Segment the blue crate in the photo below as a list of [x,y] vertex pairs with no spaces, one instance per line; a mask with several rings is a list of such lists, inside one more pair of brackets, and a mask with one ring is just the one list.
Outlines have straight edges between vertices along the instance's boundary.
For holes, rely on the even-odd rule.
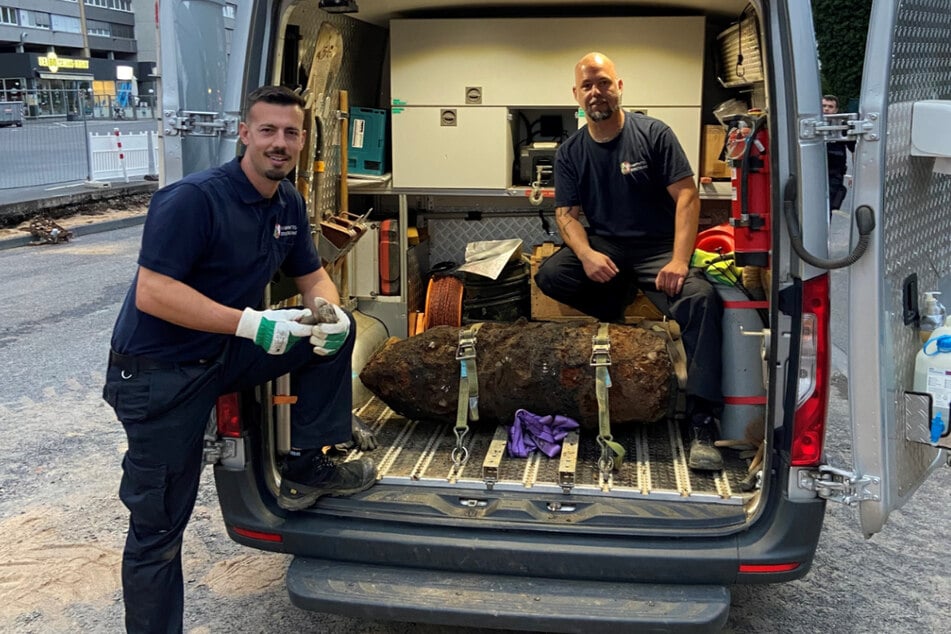
[[382,175],[385,171],[386,110],[358,107],[350,107],[348,162],[348,173],[355,174]]

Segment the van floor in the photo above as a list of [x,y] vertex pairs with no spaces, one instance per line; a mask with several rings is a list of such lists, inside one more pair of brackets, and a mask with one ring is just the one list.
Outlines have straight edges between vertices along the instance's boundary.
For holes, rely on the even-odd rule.
[[[598,465],[601,454],[595,430],[584,430],[578,435],[571,434],[563,443],[561,455],[551,459],[537,451],[527,458],[510,457],[506,451],[507,427],[471,426],[464,443],[469,456],[458,466],[452,461],[456,440],[452,424],[411,420],[398,415],[377,398],[373,398],[356,413],[376,434],[379,446],[370,453],[379,470],[379,483],[472,490],[514,491],[659,500],[702,502],[708,504],[742,505],[752,497],[741,484],[748,474],[748,462],[737,450],[723,448],[725,470],[717,472],[692,471],[686,464],[689,441],[674,421],[662,421],[654,424],[618,426],[612,429],[613,438],[624,446],[627,453],[620,468],[603,477]],[[352,460],[364,454],[353,450],[345,459]]]

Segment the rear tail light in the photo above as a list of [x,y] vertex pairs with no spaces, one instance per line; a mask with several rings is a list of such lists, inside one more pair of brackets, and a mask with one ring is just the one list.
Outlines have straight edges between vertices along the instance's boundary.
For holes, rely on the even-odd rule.
[[272,542],[279,543],[283,541],[283,536],[278,533],[264,532],[235,526],[231,526],[231,530],[236,534],[243,537],[259,541]]
[[757,574],[780,573],[793,571],[800,567],[800,562],[786,562],[788,563],[764,564],[740,564],[737,570],[741,573],[753,573]]
[[794,421],[790,463],[794,466],[815,466],[819,464],[822,455],[826,421],[830,373],[829,320],[829,275],[826,274],[804,281],[802,291],[802,328],[801,332],[797,405]]
[[230,393],[220,396],[217,400],[215,409],[218,434],[223,437],[232,437],[236,438],[241,436],[241,427],[240,404],[238,393]]

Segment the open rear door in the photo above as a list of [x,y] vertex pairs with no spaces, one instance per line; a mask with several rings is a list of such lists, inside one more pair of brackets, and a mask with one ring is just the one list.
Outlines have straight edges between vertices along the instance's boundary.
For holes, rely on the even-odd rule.
[[[951,279],[951,176],[934,172],[935,158],[912,155],[912,129],[915,104],[924,100],[951,99],[951,66],[934,62],[948,52],[951,39],[951,5],[924,0],[876,0],[873,5],[865,61],[859,117],[866,132],[859,139],[855,153],[854,208],[866,205],[874,211],[876,225],[868,252],[850,268],[850,308],[849,390],[852,413],[853,457],[857,474],[881,479],[866,491],[877,498],[860,501],[861,531],[867,536],[881,530],[891,510],[901,507],[934,468],[943,462],[944,452],[921,441],[920,427],[928,422],[926,408],[912,395],[916,354],[921,347],[914,312],[923,291],[942,289]],[[917,287],[913,289],[912,278],[917,275]]]
[[161,184],[172,182],[190,173],[223,163],[235,155],[238,124],[244,91],[248,35],[252,12],[258,3],[250,1],[239,3],[236,9],[221,0],[159,0],[157,9],[158,25],[160,90],[162,110],[160,149],[161,159]]

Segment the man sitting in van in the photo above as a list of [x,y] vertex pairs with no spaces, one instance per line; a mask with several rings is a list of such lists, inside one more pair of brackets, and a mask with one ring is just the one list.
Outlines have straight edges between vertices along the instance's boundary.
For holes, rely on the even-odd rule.
[[[660,120],[624,111],[620,106],[623,84],[612,61],[601,53],[590,52],[575,65],[573,95],[585,113],[588,123],[558,148],[554,169],[556,220],[566,246],[543,263],[534,279],[543,293],[602,321],[622,320],[631,283],[637,285],[658,309],[681,326],[688,363],[687,397],[691,436],[688,464],[694,470],[722,470],[723,458],[714,443],[718,436],[718,413],[722,406],[721,377],[721,331],[722,305],[717,294],[700,270],[689,267],[694,248],[700,210],[699,195],[687,157],[671,129]],[[579,223],[582,212],[589,223],[587,229]]]

